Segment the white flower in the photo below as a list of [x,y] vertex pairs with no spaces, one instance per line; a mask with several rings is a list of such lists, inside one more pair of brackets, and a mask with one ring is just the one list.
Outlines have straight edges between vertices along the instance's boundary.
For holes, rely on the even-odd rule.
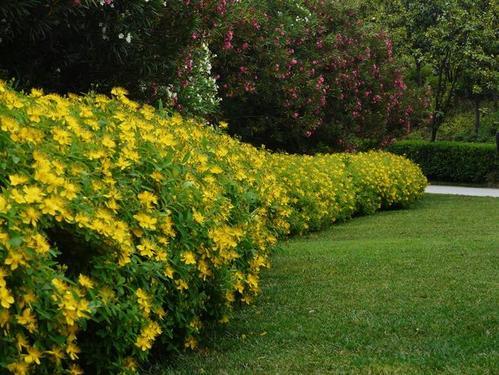
[[126,37],[126,41],[127,43],[131,43],[132,37],[130,33],[128,33]]
[[123,33],[119,33],[118,36],[119,39],[123,39],[124,38],[124,34]]

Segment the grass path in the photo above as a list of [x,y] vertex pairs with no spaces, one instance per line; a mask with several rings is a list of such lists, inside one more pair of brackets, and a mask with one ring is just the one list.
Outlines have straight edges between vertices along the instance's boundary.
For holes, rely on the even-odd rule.
[[335,226],[330,230],[291,240],[273,258],[273,268],[262,275],[263,294],[254,305],[240,309],[227,327],[213,331],[205,347],[199,353],[178,355],[155,367],[150,374],[246,374],[315,374],[334,373],[421,374],[435,373],[462,374],[499,374],[498,336],[499,290],[499,199],[468,197],[427,195],[410,210],[384,212],[370,217],[363,217]]

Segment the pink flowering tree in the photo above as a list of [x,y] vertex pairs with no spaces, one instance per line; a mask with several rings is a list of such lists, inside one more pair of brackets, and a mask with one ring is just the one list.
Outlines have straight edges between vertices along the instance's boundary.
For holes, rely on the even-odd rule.
[[214,61],[214,68],[217,75],[223,115],[230,121],[230,131],[251,142],[293,152],[325,151],[357,148],[366,140],[375,145],[387,144],[397,137],[409,132],[423,120],[424,104],[406,84],[402,70],[393,55],[391,40],[383,33],[371,31],[361,23],[354,12],[326,1],[275,1],[265,2],[251,1],[235,4],[231,7],[223,25],[213,36],[212,49],[218,57]]

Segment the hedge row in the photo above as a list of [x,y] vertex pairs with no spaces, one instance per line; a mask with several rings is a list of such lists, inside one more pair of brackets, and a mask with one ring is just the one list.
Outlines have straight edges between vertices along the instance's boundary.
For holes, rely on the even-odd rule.
[[405,156],[419,165],[427,177],[432,180],[452,182],[465,182],[482,183],[494,178],[497,173],[497,153],[495,144],[466,143],[454,142],[401,141],[389,146],[387,150],[393,153]]
[[240,301],[249,303],[259,291],[259,270],[269,266],[269,254],[280,237],[323,227],[361,212],[370,213],[380,208],[408,204],[422,196],[426,181],[418,167],[404,158],[381,152],[310,156],[275,155],[231,139],[220,131],[190,119],[158,112],[129,100],[122,89],[113,90],[113,99],[100,95],[66,98],[34,90],[28,97],[0,83],[0,369],[20,374],[31,372],[48,374],[85,371],[89,373],[134,373],[152,353],[181,348],[194,348],[207,321],[228,322],[234,304]]

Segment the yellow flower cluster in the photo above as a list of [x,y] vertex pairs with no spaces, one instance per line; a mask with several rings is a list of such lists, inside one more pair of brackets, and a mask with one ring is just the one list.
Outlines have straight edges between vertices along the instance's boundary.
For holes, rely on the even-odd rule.
[[0,366],[14,373],[103,373],[134,372],[154,346],[195,348],[205,319],[227,323],[233,304],[239,301],[250,302],[259,291],[259,271],[269,265],[269,254],[279,238],[288,234],[315,230],[358,212],[372,212],[379,208],[410,203],[422,195],[426,180],[417,167],[403,158],[384,153],[305,156],[275,155],[239,142],[200,122],[156,111],[150,106],[138,104],[128,99],[123,89],[114,89],[112,98],[100,95],[62,97],[35,91],[30,95],[19,94],[0,81]]

